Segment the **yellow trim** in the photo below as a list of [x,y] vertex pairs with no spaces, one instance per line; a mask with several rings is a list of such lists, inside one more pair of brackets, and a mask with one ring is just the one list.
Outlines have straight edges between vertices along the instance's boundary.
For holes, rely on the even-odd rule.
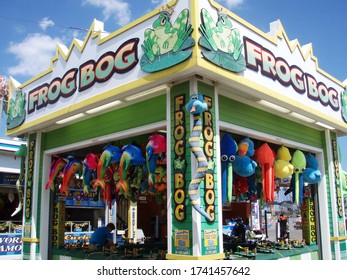
[[170,254],[166,254],[166,259],[171,260],[220,260],[225,258],[225,254],[221,253],[220,254],[216,254],[201,256],[192,256],[184,255]]
[[332,242],[336,241],[340,241],[347,240],[347,236],[339,236],[335,237],[330,237],[330,241]]
[[40,241],[40,239],[38,238],[28,238],[22,237],[22,242],[31,243],[39,243]]

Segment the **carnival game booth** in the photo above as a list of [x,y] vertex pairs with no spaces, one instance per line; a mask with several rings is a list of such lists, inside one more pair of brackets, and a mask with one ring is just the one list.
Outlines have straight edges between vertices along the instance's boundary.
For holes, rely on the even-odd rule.
[[[23,226],[23,259],[37,259],[88,258],[83,254],[64,248],[65,221],[71,221],[66,213],[74,217],[72,221],[88,221],[93,229],[100,223],[114,221],[125,242],[135,245],[159,244],[157,252],[149,254],[149,258],[163,256],[167,259],[231,259],[236,256],[248,257],[251,242],[256,242],[257,254],[250,256],[259,259],[341,259],[346,253],[346,236],[337,137],[347,133],[345,85],[321,69],[310,44],[302,46],[297,40],[289,40],[279,20],[271,23],[269,32],[263,32],[211,0],[192,1],[178,0],[145,15],[138,20],[113,33],[106,32],[101,22],[94,20],[84,41],[74,39],[70,46],[59,45],[48,70],[22,84],[12,78],[7,134],[14,136],[24,136],[29,140],[25,187],[25,206]],[[283,243],[271,239],[271,227],[282,211],[291,218],[300,218],[301,232]],[[243,220],[245,236],[236,236],[236,249],[229,244],[235,241],[235,233],[228,241],[222,232],[232,219]],[[139,228],[147,239],[141,240],[137,234]],[[93,209],[86,215],[85,208],[94,204]]]

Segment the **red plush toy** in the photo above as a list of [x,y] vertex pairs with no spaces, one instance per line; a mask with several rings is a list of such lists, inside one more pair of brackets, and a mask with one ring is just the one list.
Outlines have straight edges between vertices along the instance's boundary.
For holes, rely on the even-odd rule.
[[258,148],[255,152],[256,159],[262,170],[262,183],[264,199],[265,202],[273,202],[274,200],[274,191],[275,187],[274,174],[274,163],[276,155],[274,151],[271,149],[267,143],[264,143],[263,145]]

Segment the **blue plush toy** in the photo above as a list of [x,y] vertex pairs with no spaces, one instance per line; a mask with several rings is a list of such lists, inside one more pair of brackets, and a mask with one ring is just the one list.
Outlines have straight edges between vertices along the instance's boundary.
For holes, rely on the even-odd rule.
[[243,177],[248,177],[254,174],[257,166],[257,163],[253,160],[250,157],[254,155],[254,143],[247,137],[240,142],[238,146],[238,155],[235,156],[235,160],[233,163],[233,169],[236,174]]
[[318,170],[318,162],[316,158],[310,153],[305,156],[306,158],[306,168],[304,172],[303,173],[304,182],[311,184],[319,183],[321,181],[322,177],[320,170]]

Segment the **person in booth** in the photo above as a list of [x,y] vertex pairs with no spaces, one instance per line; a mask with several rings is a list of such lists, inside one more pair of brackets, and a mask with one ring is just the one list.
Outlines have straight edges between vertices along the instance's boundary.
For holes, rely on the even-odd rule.
[[282,214],[280,214],[280,216],[278,220],[280,231],[280,240],[286,240],[286,242],[289,238],[289,224],[287,218]]
[[102,248],[105,246],[110,246],[114,245],[113,239],[113,235],[111,232],[115,229],[115,225],[112,223],[108,223],[106,226],[97,228],[94,231],[89,242],[91,244],[98,247]]

